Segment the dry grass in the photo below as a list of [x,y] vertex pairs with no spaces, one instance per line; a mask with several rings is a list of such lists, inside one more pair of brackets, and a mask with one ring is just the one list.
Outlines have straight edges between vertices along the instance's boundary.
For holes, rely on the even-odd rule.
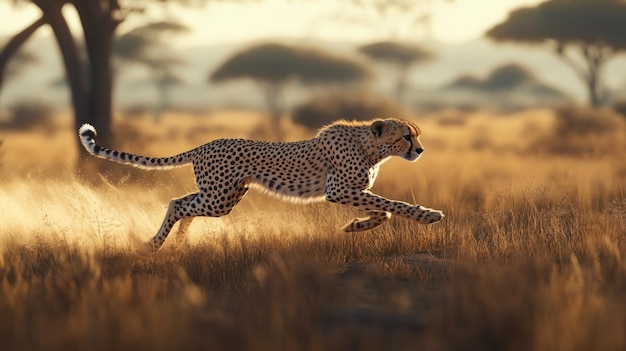
[[[114,178],[96,189],[74,179],[71,170],[74,131],[63,127],[58,135],[4,134],[3,159],[8,175],[0,184],[0,340],[3,350],[219,349],[290,350],[623,350],[626,346],[626,166],[619,152],[577,157],[533,152],[534,143],[552,133],[556,124],[548,111],[535,111],[503,118],[474,114],[459,124],[439,125],[434,118],[421,121],[427,153],[416,165],[394,160],[383,166],[375,191],[386,196],[443,209],[447,216],[441,224],[425,227],[398,218],[370,232],[347,234],[337,230],[357,212],[328,203],[292,206],[253,192],[228,217],[198,219],[192,224],[190,242],[182,243],[171,237],[159,254],[146,256],[135,252],[135,242],[148,239],[158,228],[168,199],[194,189],[189,169],[151,174],[140,182]],[[240,124],[230,115],[205,121],[177,116],[156,127],[141,119],[125,132],[135,136],[124,149],[155,155],[170,154],[219,136],[254,137],[258,121],[250,115]],[[308,135],[301,129],[291,135],[295,139]]]

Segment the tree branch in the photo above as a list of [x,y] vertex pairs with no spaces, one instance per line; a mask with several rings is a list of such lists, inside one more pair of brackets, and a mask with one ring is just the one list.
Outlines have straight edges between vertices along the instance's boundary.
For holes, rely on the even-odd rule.
[[71,98],[76,120],[80,121],[83,117],[85,113],[86,87],[84,72],[84,65],[80,57],[78,48],[67,23],[62,13],[62,7],[66,1],[62,0],[56,2],[48,0],[31,0],[43,11],[46,21],[52,29],[61,53],[67,78],[70,84]]
[[612,48],[601,45],[595,45],[590,52],[590,63],[589,65],[590,69],[593,73],[593,77],[595,80],[597,96],[600,102],[605,102],[608,98],[610,96],[611,92],[607,85],[606,85],[601,71],[605,62],[609,59],[613,52]]
[[571,57],[565,52],[565,48],[561,47],[556,47],[554,50],[558,57],[567,65],[574,70],[574,71],[584,82],[588,81],[589,77],[589,73]]
[[31,37],[34,32],[47,22],[43,16],[37,20],[17,34],[11,38],[7,44],[4,47],[0,53],[0,91],[3,83],[4,71],[10,59],[27,40]]

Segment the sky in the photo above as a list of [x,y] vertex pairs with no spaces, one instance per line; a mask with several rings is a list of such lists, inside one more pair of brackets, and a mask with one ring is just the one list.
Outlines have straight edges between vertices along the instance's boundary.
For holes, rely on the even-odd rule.
[[[183,8],[176,6],[150,11],[142,19],[158,20],[165,18],[176,19],[190,26],[192,31],[184,36],[177,38],[177,45],[184,46],[217,45],[238,42],[252,41],[269,38],[315,39],[329,41],[347,41],[360,42],[379,39],[390,36],[391,31],[395,29],[399,38],[409,40],[426,38],[425,33],[382,22],[380,26],[358,25],[339,18],[339,13],[361,19],[369,19],[371,24],[375,19],[370,14],[345,8],[338,12],[338,1],[334,0],[291,1],[287,0],[265,0],[245,5],[213,3],[203,8]],[[511,10],[523,6],[533,6],[543,0],[455,0],[454,2],[436,1],[431,4],[433,15],[430,38],[445,43],[460,43],[481,37],[486,30],[505,19]],[[0,0],[0,37],[15,33],[37,18],[39,12],[34,5],[27,4],[14,8],[5,0]],[[138,17],[128,19],[119,30],[127,30],[139,24]],[[71,26],[77,29],[75,17],[69,9],[67,13]],[[37,35],[50,35],[49,30],[43,28]]]

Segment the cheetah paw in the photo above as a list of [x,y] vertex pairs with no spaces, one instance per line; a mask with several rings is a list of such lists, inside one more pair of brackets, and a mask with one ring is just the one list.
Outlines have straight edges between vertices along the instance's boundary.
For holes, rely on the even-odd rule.
[[419,224],[429,224],[434,223],[439,221],[444,217],[445,217],[441,210],[440,211],[420,206],[418,208],[417,220]]

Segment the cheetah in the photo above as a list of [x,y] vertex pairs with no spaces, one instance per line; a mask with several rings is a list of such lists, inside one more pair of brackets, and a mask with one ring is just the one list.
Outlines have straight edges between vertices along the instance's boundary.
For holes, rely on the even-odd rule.
[[146,244],[154,251],[160,249],[175,223],[180,220],[179,233],[184,236],[193,218],[197,216],[219,217],[229,214],[233,208],[248,192],[249,187],[254,187],[282,198],[299,202],[327,201],[352,206],[365,212],[368,216],[355,219],[342,229],[347,232],[370,230],[386,222],[392,214],[414,220],[421,224],[431,224],[444,218],[443,212],[399,201],[390,200],[370,192],[378,173],[380,165],[394,155],[411,162],[418,160],[424,150],[419,140],[421,131],[413,122],[391,118],[362,122],[338,121],[321,129],[316,136],[308,140],[289,142],[270,142],[241,139],[218,139],[174,156],[158,158],[142,156],[108,149],[97,144],[95,127],[85,123],[79,130],[79,137],[83,146],[93,156],[145,169],[165,169],[192,164],[198,192],[171,200],[160,228],[154,237]]

